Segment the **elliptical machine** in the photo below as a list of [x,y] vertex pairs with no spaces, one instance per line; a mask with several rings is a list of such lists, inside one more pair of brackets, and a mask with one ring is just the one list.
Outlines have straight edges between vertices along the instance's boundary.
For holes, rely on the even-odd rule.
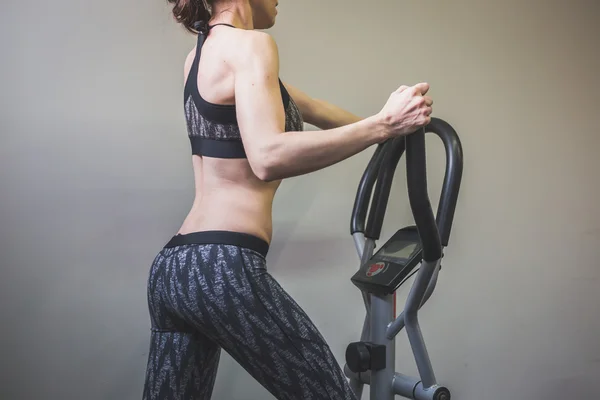
[[[362,396],[364,384],[370,385],[370,400],[393,400],[396,395],[418,400],[451,400],[450,391],[437,382],[418,322],[418,311],[430,297],[436,286],[444,249],[448,244],[462,176],[463,164],[462,146],[455,130],[442,120],[433,117],[431,123],[425,128],[407,136],[391,140],[378,146],[367,167],[360,182],[352,214],[351,231],[361,263],[359,270],[350,280],[361,290],[366,308],[366,316],[360,341],[350,344],[346,351],[346,363],[344,370],[358,399]],[[408,195],[416,226],[401,228],[374,254],[376,242],[380,236],[395,170],[404,151],[406,155]],[[433,132],[444,142],[446,157],[446,171],[436,219],[433,214],[427,190],[425,138],[425,132]],[[416,378],[395,372],[395,337],[405,327],[420,376]],[[396,317],[396,292],[400,285],[417,272],[416,277],[409,294],[403,311]],[[368,221],[364,227],[370,202],[371,204]]]

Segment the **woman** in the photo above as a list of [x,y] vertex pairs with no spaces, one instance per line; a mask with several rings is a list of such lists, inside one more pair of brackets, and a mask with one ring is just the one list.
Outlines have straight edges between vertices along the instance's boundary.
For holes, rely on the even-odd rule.
[[[144,394],[144,399],[210,399],[222,348],[278,399],[355,399],[343,373],[322,336],[300,307],[267,272],[265,259],[271,238],[272,226],[271,211],[274,195],[281,179],[316,171],[348,158],[377,143],[412,132],[430,122],[432,99],[426,96],[428,84],[398,88],[378,114],[362,119],[333,105],[312,98],[280,80],[277,47],[270,35],[255,30],[274,26],[278,0],[167,0],[173,4],[174,17],[190,31],[198,34],[198,43],[185,62],[185,111],[191,145],[197,198],[179,231],[157,256],[150,270],[148,297],[152,326],[152,334]],[[324,130],[302,132],[303,120]]]

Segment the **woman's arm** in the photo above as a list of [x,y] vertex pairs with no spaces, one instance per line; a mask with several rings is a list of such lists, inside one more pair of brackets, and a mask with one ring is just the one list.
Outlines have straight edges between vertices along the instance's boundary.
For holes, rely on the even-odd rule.
[[352,113],[324,100],[314,98],[297,88],[284,82],[286,88],[298,106],[303,116],[304,121],[319,128],[324,130],[336,128],[358,122],[364,119]]
[[274,41],[269,35],[261,32],[250,32],[247,37],[248,43],[240,47],[245,49],[244,54],[234,68],[237,118],[249,162],[256,176],[262,180],[269,181],[305,174],[330,166],[362,151],[372,145],[387,139],[386,124],[376,116],[345,126],[321,132],[285,132],[285,114],[278,80],[279,72],[278,50]]

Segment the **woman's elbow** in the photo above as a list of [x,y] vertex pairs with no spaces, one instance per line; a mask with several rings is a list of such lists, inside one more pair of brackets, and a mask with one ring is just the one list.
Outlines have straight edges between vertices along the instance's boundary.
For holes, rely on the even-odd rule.
[[267,182],[271,182],[276,180],[276,175],[273,169],[261,163],[256,163],[255,165],[251,165],[254,174],[260,181]]
[[252,170],[255,176],[260,180],[264,182],[271,182],[280,179],[278,158],[274,149],[269,146],[265,146],[262,148],[247,155]]

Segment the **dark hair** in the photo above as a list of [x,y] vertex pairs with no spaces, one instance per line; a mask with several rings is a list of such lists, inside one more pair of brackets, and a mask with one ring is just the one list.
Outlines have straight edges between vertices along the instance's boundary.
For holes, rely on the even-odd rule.
[[177,22],[182,24],[186,29],[192,33],[198,33],[198,29],[193,26],[198,22],[203,20],[206,24],[210,18],[210,12],[209,8],[213,0],[167,0],[168,3],[173,4],[173,15]]

